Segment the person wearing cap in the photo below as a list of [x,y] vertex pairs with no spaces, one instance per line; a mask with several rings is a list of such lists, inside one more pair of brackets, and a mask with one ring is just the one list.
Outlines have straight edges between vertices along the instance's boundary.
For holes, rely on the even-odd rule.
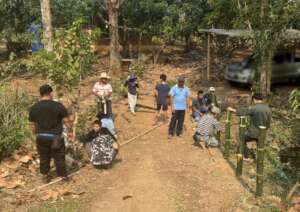
[[216,138],[215,136],[216,132],[221,130],[220,125],[220,124],[216,118],[216,115],[220,112],[218,108],[214,106],[210,106],[208,110],[206,108],[202,108],[200,111],[201,117],[197,123],[195,136],[193,136],[194,140],[194,144],[198,146],[202,140],[204,142],[206,147],[215,147],[219,146],[219,142]]
[[217,107],[218,107],[218,104],[216,94],[215,95],[216,89],[214,87],[210,87],[208,90],[208,91],[204,96],[205,101],[207,106],[213,105]]
[[272,113],[271,109],[268,104],[264,103],[264,98],[262,94],[260,93],[256,93],[252,96],[252,100],[254,104],[254,105],[247,108],[243,108],[235,109],[231,107],[227,107],[229,111],[236,112],[238,116],[249,116],[250,118],[250,123],[248,128],[246,132],[246,136],[245,141],[246,143],[244,151],[244,160],[248,161],[251,160],[249,156],[250,156],[250,151],[248,146],[247,143],[252,142],[257,142],[257,141],[259,137],[259,127],[261,126],[265,126],[268,130],[270,127],[271,123]]
[[177,85],[173,86],[170,91],[169,95],[170,95],[171,108],[172,112],[172,116],[169,127],[169,139],[171,139],[175,134],[175,132],[178,137],[181,137],[183,132],[183,126],[185,118],[185,114],[189,112],[190,102],[190,92],[189,88],[185,86],[185,78],[181,75],[178,79]]
[[36,103],[30,108],[29,113],[29,119],[31,127],[33,132],[36,136],[36,140],[37,150],[39,155],[40,161],[40,172],[42,175],[42,179],[43,183],[47,183],[51,180],[49,175],[51,158],[53,157],[56,168],[57,176],[61,177],[65,179],[67,177],[65,157],[65,146],[64,139],[62,135],[63,131],[63,124],[71,131],[71,125],[68,117],[69,115],[67,109],[60,103],[53,100],[53,91],[52,87],[46,84],[46,85],[41,86],[39,90],[40,94],[40,101]]
[[139,87],[137,80],[137,78],[135,74],[131,74],[128,79],[125,83],[124,86],[126,86],[128,89],[128,102],[130,110],[133,115],[135,115],[135,110],[137,102],[137,96],[138,92],[137,90]]
[[108,83],[109,77],[107,73],[103,72],[104,73],[101,73],[99,81],[95,83],[95,84],[92,90],[97,99],[97,113],[101,112],[106,114],[110,117],[112,117],[113,113],[112,112],[112,106],[111,97],[113,90],[112,91],[112,86]]

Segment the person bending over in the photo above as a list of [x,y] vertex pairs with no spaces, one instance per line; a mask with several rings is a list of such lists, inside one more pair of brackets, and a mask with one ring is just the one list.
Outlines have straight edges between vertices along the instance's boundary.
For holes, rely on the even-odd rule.
[[254,104],[254,105],[250,106],[247,108],[243,108],[235,109],[231,107],[227,107],[229,111],[236,112],[238,116],[249,116],[250,118],[250,123],[248,128],[246,132],[244,155],[244,160],[247,161],[251,161],[250,154],[250,150],[247,144],[247,143],[252,142],[257,142],[257,141],[259,137],[259,128],[260,126],[264,126],[268,129],[270,128],[271,122],[272,112],[270,107],[264,102],[264,98],[262,94],[260,93],[256,93],[252,96],[252,100]]
[[194,136],[195,145],[199,145],[199,142],[204,142],[206,147],[217,147],[219,146],[219,142],[216,138],[215,136],[216,132],[221,130],[220,125],[215,116],[219,113],[219,109],[213,106],[209,108],[209,111],[205,110],[204,108],[200,110],[201,116],[200,120],[197,123],[196,132]]

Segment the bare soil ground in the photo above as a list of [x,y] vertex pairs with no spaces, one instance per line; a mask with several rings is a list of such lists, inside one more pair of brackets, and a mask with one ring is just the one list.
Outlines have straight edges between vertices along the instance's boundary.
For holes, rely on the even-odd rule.
[[[225,211],[245,211],[241,206],[245,197],[250,195],[236,178],[234,172],[219,149],[211,149],[210,151],[193,146],[192,138],[194,125],[188,114],[185,124],[185,130],[183,138],[167,139],[167,124],[166,124],[122,147],[113,168],[106,170],[98,170],[89,165],[81,169],[79,173],[73,177],[69,183],[62,185],[58,184],[48,187],[46,191],[55,191],[63,189],[72,190],[71,195],[59,195],[54,198],[46,199],[41,198],[42,193],[36,193],[33,200],[27,202],[4,199],[0,200],[1,206],[0,211],[67,211],[124,212],[197,212],[202,211],[206,212]],[[196,75],[194,69],[197,65],[191,60],[174,55],[173,60],[177,62],[148,67],[144,79],[140,82],[141,92],[138,103],[143,105],[154,106],[152,93],[160,73],[166,73],[173,81],[179,74],[186,74],[193,85]],[[136,116],[131,115],[128,111],[127,103],[125,99],[115,104],[113,109],[116,116],[115,122],[119,137],[121,143],[154,126],[155,111],[144,109],[140,109]],[[229,104],[233,101],[232,97],[248,96],[249,91],[231,87],[225,82],[212,82],[217,89],[217,93],[225,104]],[[84,83],[83,99],[81,107],[85,108],[95,103],[90,91],[98,76],[93,75],[87,78]],[[18,80],[12,82],[15,86],[26,90],[30,93],[36,95],[36,89],[33,85],[41,84],[44,80],[39,78]],[[207,89],[209,85],[205,85],[200,83],[195,88]],[[65,205],[59,208],[57,204]],[[67,203],[74,207],[67,207]]]

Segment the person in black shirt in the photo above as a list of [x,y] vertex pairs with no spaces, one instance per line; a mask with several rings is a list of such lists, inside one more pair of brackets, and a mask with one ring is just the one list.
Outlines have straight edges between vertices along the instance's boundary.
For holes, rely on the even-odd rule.
[[41,98],[40,101],[33,105],[30,109],[29,115],[29,119],[33,132],[36,136],[36,141],[37,149],[40,159],[40,171],[42,175],[42,182],[47,183],[51,180],[49,175],[51,158],[53,156],[56,168],[57,176],[64,178],[68,177],[67,176],[65,162],[65,144],[62,136],[63,128],[63,124],[68,128],[70,128],[70,122],[69,122],[67,109],[60,103],[53,100],[52,94],[53,90],[48,84],[41,86],[39,90]]
[[137,82],[137,76],[136,78],[135,74],[131,74],[129,78],[125,83],[124,86],[127,86],[128,90],[128,102],[130,109],[130,110],[133,115],[135,115],[135,109],[137,101],[137,90],[139,87],[139,86]]
[[167,121],[168,117],[168,113],[167,115],[168,109],[168,99],[170,90],[170,86],[166,83],[167,77],[165,74],[160,75],[161,83],[157,84],[155,88],[155,97],[157,108],[157,113],[158,111],[157,118],[158,121],[161,115],[161,109],[163,112],[163,120],[166,121]]

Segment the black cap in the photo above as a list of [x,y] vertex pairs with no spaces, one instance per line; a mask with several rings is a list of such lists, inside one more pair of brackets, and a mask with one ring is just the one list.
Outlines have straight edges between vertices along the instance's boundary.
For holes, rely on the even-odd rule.
[[53,91],[52,87],[50,85],[46,84],[42,85],[39,89],[40,95],[43,96],[51,94]]

